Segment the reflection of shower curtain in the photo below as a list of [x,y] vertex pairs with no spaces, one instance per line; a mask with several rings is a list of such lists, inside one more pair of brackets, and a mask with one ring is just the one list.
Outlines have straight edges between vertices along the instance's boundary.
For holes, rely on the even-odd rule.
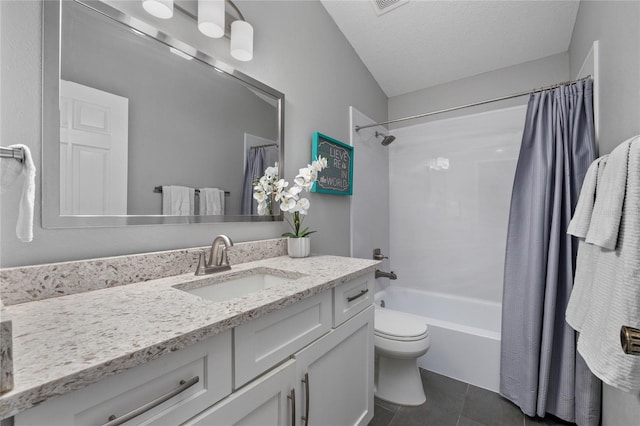
[[253,183],[255,179],[261,177],[264,173],[264,169],[265,147],[251,147],[247,153],[247,162],[245,168],[241,209],[241,214],[246,215],[253,214],[257,214],[257,202],[253,197]]
[[565,312],[572,287],[578,241],[566,233],[568,224],[575,208],[584,176],[589,165],[595,158],[592,88],[592,81],[587,80],[530,96],[521,148],[513,188],[506,251],[503,298],[500,393],[515,403],[529,416],[551,414],[579,425],[598,425],[600,416],[600,383],[590,371],[576,349],[576,334],[565,321]]

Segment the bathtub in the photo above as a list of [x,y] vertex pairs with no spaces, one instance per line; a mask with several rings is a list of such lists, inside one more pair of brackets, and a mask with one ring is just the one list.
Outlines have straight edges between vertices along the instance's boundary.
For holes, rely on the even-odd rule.
[[385,308],[411,313],[423,317],[428,326],[431,343],[429,351],[417,360],[419,367],[493,391],[498,393],[499,387],[501,304],[497,303],[419,290],[391,285],[375,294],[375,302],[378,307],[384,299]]

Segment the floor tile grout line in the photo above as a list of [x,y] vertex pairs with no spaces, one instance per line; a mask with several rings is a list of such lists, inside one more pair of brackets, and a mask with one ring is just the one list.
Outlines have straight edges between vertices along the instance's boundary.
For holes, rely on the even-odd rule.
[[461,406],[457,421],[456,426],[460,426],[459,425],[464,408],[469,392],[470,384],[467,384],[466,387],[464,394],[462,407]]

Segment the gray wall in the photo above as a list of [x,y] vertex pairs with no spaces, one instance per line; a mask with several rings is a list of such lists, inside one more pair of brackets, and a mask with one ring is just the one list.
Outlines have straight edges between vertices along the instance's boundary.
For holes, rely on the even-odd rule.
[[[285,119],[285,177],[291,181],[298,169],[310,161],[312,132],[319,131],[343,141],[349,141],[348,108],[351,104],[376,120],[385,120],[387,113],[387,98],[319,2],[242,1],[241,10],[255,30],[254,59],[248,63],[240,63],[230,58],[228,39],[213,40],[197,35],[195,22],[175,20],[165,24],[167,31],[191,42],[196,47],[249,75],[286,94]],[[34,241],[27,244],[16,239],[15,230],[20,192],[18,188],[2,195],[0,211],[0,266],[5,267],[206,245],[218,234],[225,233],[236,241],[243,241],[277,237],[288,228],[285,222],[267,223],[207,224],[78,229],[45,229],[41,228],[40,201],[40,186],[37,182]],[[2,64],[2,118],[0,137],[2,145],[22,142],[30,147],[39,166],[41,158],[41,2],[1,1],[0,56]],[[349,197],[320,194],[311,194],[312,207],[305,223],[317,231],[312,238],[312,252],[350,255]]]
[[[544,58],[455,81],[435,86],[414,92],[389,98],[389,120],[463,105],[521,92],[568,80],[569,76],[569,58],[566,52]],[[429,121],[464,115],[525,104],[528,102],[528,96],[518,98],[436,115],[429,117],[401,122],[390,126],[393,128],[409,126]]]
[[[632,136],[640,134],[640,2],[636,1],[625,2],[609,1],[581,1],[569,51],[571,76],[576,75],[595,40],[599,40],[600,58],[600,124],[599,145],[600,155],[609,153],[620,143]],[[640,395],[623,392],[604,384],[603,401],[603,426],[613,426],[637,424],[640,417]]]

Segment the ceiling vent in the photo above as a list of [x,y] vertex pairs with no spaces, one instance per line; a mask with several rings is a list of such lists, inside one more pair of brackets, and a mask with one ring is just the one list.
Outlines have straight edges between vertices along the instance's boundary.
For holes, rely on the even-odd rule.
[[393,10],[400,6],[406,4],[410,0],[372,0],[373,7],[377,15],[380,16]]

